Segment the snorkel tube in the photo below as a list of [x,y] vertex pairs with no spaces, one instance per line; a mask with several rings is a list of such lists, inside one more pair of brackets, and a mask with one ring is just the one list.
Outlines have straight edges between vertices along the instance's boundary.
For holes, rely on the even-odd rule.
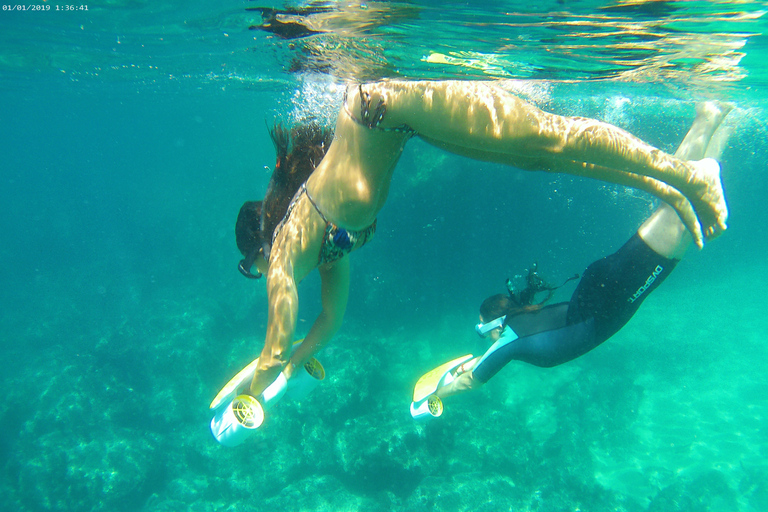
[[[563,286],[570,281],[579,279],[580,275],[578,274],[568,278],[559,286],[555,286],[548,283],[538,274],[538,264],[534,261],[525,278],[525,287],[521,290],[516,286],[514,281],[508,278],[506,281],[506,286],[511,300],[521,307],[534,306],[542,305],[551,299],[555,291]],[[543,299],[536,302],[536,295],[541,292],[547,292],[547,296]],[[521,277],[516,275],[515,280]]]

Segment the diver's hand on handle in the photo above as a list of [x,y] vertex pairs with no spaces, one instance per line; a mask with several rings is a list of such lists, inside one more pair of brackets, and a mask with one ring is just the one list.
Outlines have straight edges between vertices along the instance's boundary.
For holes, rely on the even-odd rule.
[[443,411],[442,401],[438,395],[441,388],[451,385],[458,375],[463,375],[466,369],[457,374],[457,370],[465,364],[473,361],[473,356],[469,354],[443,364],[421,376],[415,385],[410,410],[413,419],[426,419],[440,416]]

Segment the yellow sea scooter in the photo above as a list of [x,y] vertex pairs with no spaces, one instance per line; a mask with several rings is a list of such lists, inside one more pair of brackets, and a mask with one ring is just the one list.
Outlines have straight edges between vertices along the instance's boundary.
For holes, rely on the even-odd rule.
[[410,412],[413,418],[418,420],[439,417],[442,413],[444,408],[441,399],[435,394],[439,388],[449,384],[455,379],[455,370],[461,365],[473,358],[472,354],[468,354],[443,364],[421,376],[414,387],[412,402],[410,406]]
[[[210,405],[210,410],[215,412],[210,424],[211,431],[215,439],[222,445],[232,447],[240,444],[262,425],[265,417],[265,410],[271,408],[285,395],[292,399],[298,400],[309,394],[325,377],[325,371],[321,363],[314,356],[288,380],[282,372],[257,398],[246,393],[253,378],[259,359],[255,359],[234,376],[218,393]],[[300,344],[303,340],[297,340],[293,346]]]

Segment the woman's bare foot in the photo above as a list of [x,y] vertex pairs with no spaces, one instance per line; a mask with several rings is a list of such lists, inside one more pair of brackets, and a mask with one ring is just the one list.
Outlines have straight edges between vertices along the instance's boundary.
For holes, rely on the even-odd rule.
[[688,179],[688,183],[691,187],[691,193],[682,190],[690,200],[698,217],[704,237],[709,240],[714,239],[727,229],[728,210],[720,177],[720,166],[714,159],[710,158],[688,163],[694,171]]

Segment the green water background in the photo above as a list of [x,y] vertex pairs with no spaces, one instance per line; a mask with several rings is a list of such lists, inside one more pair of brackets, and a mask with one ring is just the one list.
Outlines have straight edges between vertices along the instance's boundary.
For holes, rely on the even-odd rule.
[[[768,506],[766,336],[766,151],[764,3],[662,2],[643,9],[599,2],[447,4],[441,9],[415,3],[370,2],[373,24],[335,20],[332,32],[290,42],[248,26],[261,23],[251,4],[101,2],[84,11],[0,12],[0,142],[2,148],[0,316],[3,402],[0,407],[1,508],[16,510],[763,510]],[[329,376],[307,401],[280,404],[258,436],[236,450],[221,447],[209,436],[207,404],[224,382],[260,350],[266,323],[265,286],[242,278],[235,268],[234,221],[241,202],[263,196],[275,154],[265,126],[311,113],[331,121],[345,80],[388,76],[415,78],[515,78],[528,80],[527,96],[548,111],[605,119],[668,151],[673,151],[693,119],[695,102],[715,98],[737,106],[724,123],[732,131],[720,163],[731,213],[728,232],[701,251],[693,250],[625,328],[600,349],[554,370],[511,364],[479,394],[452,400],[440,420],[416,424],[407,413],[411,387],[421,373],[454,356],[486,349],[473,332],[479,302],[536,260],[545,275],[559,282],[622,244],[656,205],[650,196],[599,182],[521,171],[449,156],[418,141],[408,143],[373,243],[352,256],[353,282],[346,322],[333,343],[320,354]],[[305,334],[318,311],[318,281],[315,275],[302,283],[298,335]],[[573,288],[566,286],[556,298],[566,300]],[[433,53],[451,58],[436,64]]]

